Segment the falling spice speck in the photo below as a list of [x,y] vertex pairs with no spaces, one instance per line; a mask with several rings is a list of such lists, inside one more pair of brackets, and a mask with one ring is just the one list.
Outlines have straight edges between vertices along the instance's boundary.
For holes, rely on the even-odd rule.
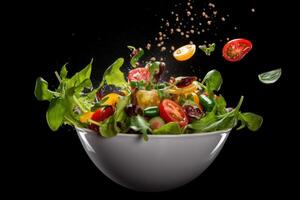
[[167,48],[163,46],[161,49],[161,52],[165,51],[166,49]]
[[206,22],[208,23],[206,24],[211,25],[212,21],[211,22],[210,20]]
[[146,47],[146,49],[150,50],[151,48],[151,44],[149,42]]
[[221,17],[221,20],[224,21],[225,21],[225,17]]
[[254,13],[255,12],[255,8],[252,8],[251,11],[252,12]]

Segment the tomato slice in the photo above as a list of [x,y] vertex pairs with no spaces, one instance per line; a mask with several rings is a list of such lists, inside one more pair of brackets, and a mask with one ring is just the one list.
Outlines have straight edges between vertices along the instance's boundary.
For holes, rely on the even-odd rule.
[[225,44],[225,45],[223,48],[223,56],[227,61],[232,62],[236,62],[241,60],[252,48],[252,44],[249,40],[238,38],[240,39],[236,39],[232,40]]
[[146,68],[136,68],[134,69],[130,71],[129,70],[128,78],[128,82],[135,81],[140,81],[144,80],[145,82],[149,82],[151,77],[150,71]]
[[182,127],[186,126],[188,123],[188,118],[185,113],[182,107],[173,101],[168,99],[164,99],[160,104],[159,106],[160,116],[161,117],[167,122],[176,122]]
[[192,44],[188,44],[188,45],[183,46],[177,49],[173,54],[174,58],[179,61],[185,61],[191,58],[195,53],[196,49],[196,45]]

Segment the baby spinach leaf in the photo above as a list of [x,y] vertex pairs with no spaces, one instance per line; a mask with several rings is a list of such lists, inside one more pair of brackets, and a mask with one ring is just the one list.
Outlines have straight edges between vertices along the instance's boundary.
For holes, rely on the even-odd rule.
[[206,75],[203,80],[203,84],[204,83],[208,86],[210,91],[215,91],[213,90],[219,91],[219,89],[220,89],[223,82],[223,80],[220,72],[216,70],[212,70],[210,71],[206,74]]
[[240,113],[239,116],[240,119],[245,126],[247,126],[248,129],[252,131],[257,131],[261,126],[263,122],[263,118],[259,115],[252,113],[249,112],[245,113]]
[[215,114],[215,110],[212,111],[207,113],[205,116],[198,120],[193,121],[192,123],[188,125],[188,128],[195,130],[192,132],[203,132],[204,129],[210,125],[216,122],[218,118],[217,117]]
[[156,135],[160,135],[173,134],[171,135],[176,134],[181,134],[182,132],[180,126],[179,127],[178,123],[174,122],[169,122],[171,123],[168,123],[164,125],[157,129],[153,130],[153,134]]

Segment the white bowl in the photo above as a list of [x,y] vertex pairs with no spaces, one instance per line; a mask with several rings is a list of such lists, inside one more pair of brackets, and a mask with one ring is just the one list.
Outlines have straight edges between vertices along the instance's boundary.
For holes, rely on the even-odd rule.
[[191,181],[201,174],[214,160],[222,148],[229,134],[231,129],[222,131],[203,133],[176,135],[149,135],[149,139],[147,142],[142,139],[141,135],[133,134],[119,134],[112,138],[105,138],[88,129],[76,128],[78,135],[83,146],[90,158],[99,169],[103,173],[112,180],[117,183],[128,188],[139,191],[163,191],[172,189],[183,185]]

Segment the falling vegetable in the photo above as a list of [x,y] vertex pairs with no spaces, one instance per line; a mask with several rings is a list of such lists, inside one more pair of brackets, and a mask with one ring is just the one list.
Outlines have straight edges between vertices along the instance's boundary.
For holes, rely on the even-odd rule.
[[211,43],[213,44],[209,44],[207,48],[207,45],[199,45],[199,48],[208,56],[210,56],[212,52],[214,52],[216,44],[215,46],[215,43]]
[[265,84],[271,84],[276,82],[280,78],[282,73],[282,69],[280,68],[270,71],[259,74],[258,77],[261,82]]

